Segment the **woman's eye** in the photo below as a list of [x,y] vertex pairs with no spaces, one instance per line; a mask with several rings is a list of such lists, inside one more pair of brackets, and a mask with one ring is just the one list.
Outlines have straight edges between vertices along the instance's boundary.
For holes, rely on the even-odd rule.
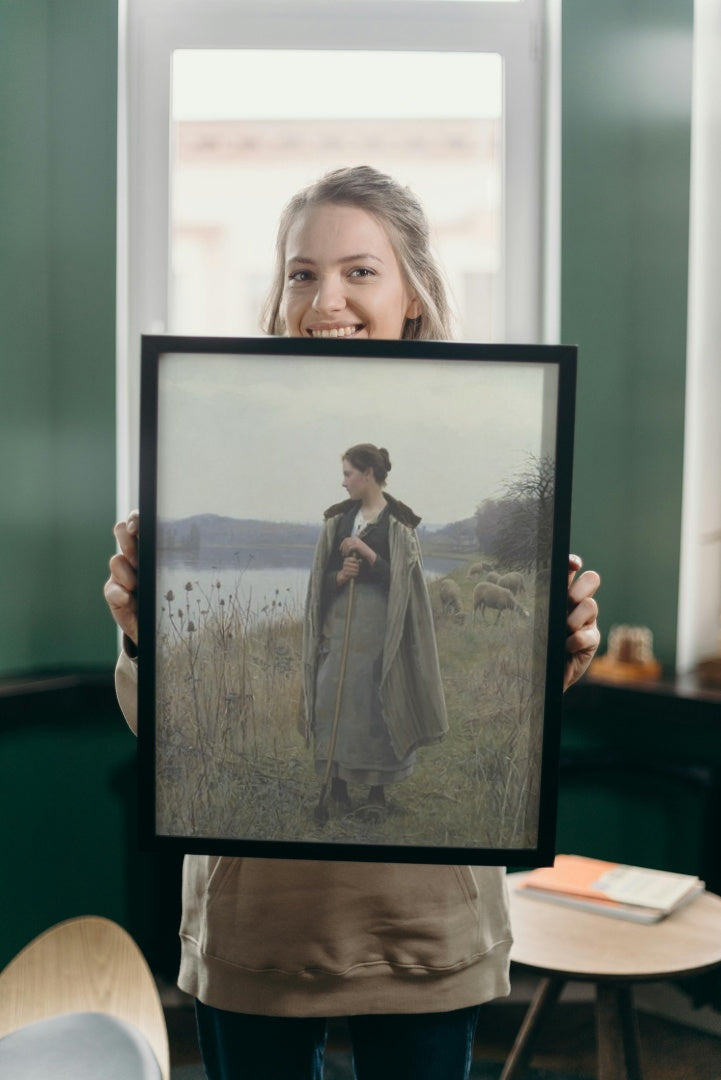
[[311,280],[311,272],[307,270],[297,270],[289,274],[289,281],[300,283],[304,283]]
[[374,271],[367,267],[357,267],[350,271],[350,276],[357,278],[365,278],[369,277],[374,276]]

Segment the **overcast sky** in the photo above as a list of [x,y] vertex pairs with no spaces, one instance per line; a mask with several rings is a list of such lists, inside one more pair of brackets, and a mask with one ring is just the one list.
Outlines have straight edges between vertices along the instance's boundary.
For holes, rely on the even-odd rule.
[[181,355],[162,358],[159,408],[158,515],[165,519],[204,513],[282,521],[318,523],[325,507],[345,497],[341,484],[341,454],[356,442],[372,442],[389,450],[392,466],[386,489],[412,507],[429,524],[443,524],[471,516],[481,500],[498,495],[507,479],[527,464],[527,454],[539,456],[552,450],[552,423],[543,431],[544,399],[555,401],[555,368],[537,364],[369,359]]

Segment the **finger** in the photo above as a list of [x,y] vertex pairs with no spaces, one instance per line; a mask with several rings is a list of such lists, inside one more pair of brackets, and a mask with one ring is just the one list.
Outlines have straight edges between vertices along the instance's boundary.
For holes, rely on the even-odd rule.
[[567,615],[566,625],[568,633],[572,633],[580,629],[585,626],[591,626],[595,624],[598,616],[598,604],[592,596],[586,596],[577,604],[570,609]]
[[138,637],[137,606],[135,596],[117,582],[111,578],[105,583],[104,592],[105,598],[114,619],[122,631],[137,645]]
[[110,575],[110,580],[129,592],[135,592],[137,588],[137,575],[135,567],[124,554],[114,554],[109,561]]
[[593,596],[601,585],[601,579],[599,574],[595,571],[589,570],[580,575],[576,580],[569,584],[568,598],[570,608],[580,603],[583,599]]
[[580,679],[589,668],[596,652],[600,639],[597,629],[585,629],[567,639],[567,658],[564,675],[563,686],[564,691]]
[[577,572],[578,572],[582,569],[583,563],[582,559],[580,556],[573,554],[569,554],[568,571],[568,584],[569,590]]
[[114,613],[125,613],[135,608],[135,596],[111,577],[104,585],[104,595],[108,605]]
[[592,625],[583,627],[567,636],[566,643],[566,650],[569,655],[581,655],[585,654],[592,656],[597,649],[600,642],[600,633],[596,625]]
[[138,520],[137,515],[130,515],[128,520],[117,522],[113,530],[114,534],[119,547],[124,557],[136,568],[138,564]]

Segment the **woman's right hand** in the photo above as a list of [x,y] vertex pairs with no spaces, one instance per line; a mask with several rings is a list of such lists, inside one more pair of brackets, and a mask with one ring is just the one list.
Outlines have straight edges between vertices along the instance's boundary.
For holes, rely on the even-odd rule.
[[104,596],[114,619],[124,634],[137,646],[138,641],[137,586],[139,514],[137,510],[130,513],[127,519],[116,524],[113,530],[121,552],[113,555],[109,562],[110,576],[104,587]]
[[358,576],[360,565],[360,561],[355,555],[351,555],[343,559],[342,569],[337,574],[336,580],[339,587],[343,586],[352,579]]

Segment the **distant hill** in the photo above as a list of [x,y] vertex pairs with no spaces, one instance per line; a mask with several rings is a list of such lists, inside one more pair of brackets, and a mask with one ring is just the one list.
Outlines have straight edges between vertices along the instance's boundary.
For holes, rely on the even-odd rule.
[[273,522],[250,519],[241,519],[211,514],[200,514],[177,520],[159,521],[157,529],[157,549],[165,561],[196,561],[206,565],[212,564],[245,566],[251,558],[264,565],[309,565],[319,534],[320,526],[285,522]]
[[[255,566],[310,566],[321,525],[243,519],[211,514],[200,514],[181,519],[159,521],[157,528],[157,549],[164,563],[195,563],[207,566],[230,566],[243,569],[251,563]],[[419,535],[424,556],[448,556],[458,558],[478,551],[474,517],[432,529],[419,528]]]
[[459,553],[466,552],[470,554],[478,551],[478,542],[475,529],[475,518],[471,517],[429,530],[424,535],[422,524],[420,528],[420,534],[423,551],[429,553],[437,553],[452,552]]

